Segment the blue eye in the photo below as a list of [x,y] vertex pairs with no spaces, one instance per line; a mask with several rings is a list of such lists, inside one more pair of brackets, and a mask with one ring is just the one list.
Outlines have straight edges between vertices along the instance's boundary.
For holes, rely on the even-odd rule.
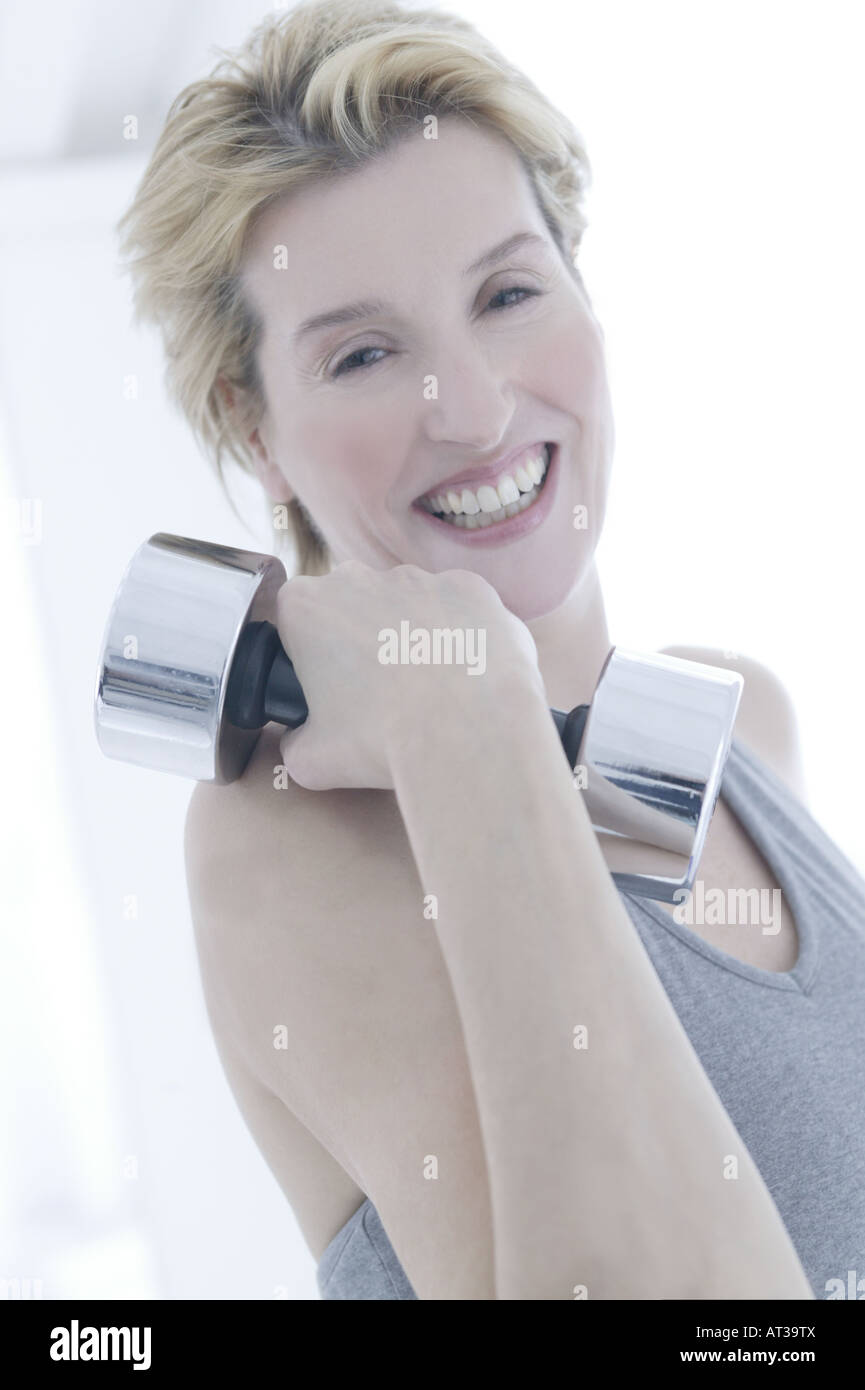
[[[359,363],[353,366],[347,365],[363,357],[366,353],[386,352],[386,350],[374,347],[362,347],[343,358],[331,372],[331,376],[335,377],[359,370],[363,370],[365,366],[374,365],[376,363]],[[524,297],[532,297],[539,295],[541,291],[517,285],[504,288],[496,293],[490,301],[489,307],[493,305],[495,300],[508,295],[518,294]],[[498,312],[514,307],[525,302],[525,298],[521,298],[508,304],[500,304],[492,312]]]
[[[499,291],[490,302],[491,305],[494,300],[504,295],[508,295],[518,293],[527,297],[535,296],[541,292],[524,286],[514,286],[505,288]],[[514,304],[500,305],[498,309],[513,307],[525,301],[521,299]]]
[[362,364],[352,367],[346,365],[352,362],[368,353],[384,350],[373,347],[364,347],[346,356],[337,366],[330,375],[337,376],[352,371],[361,369],[363,365],[374,365],[372,364]]

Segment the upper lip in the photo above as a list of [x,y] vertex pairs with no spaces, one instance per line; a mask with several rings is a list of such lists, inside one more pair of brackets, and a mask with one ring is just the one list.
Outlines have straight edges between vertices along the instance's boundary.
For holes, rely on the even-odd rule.
[[542,449],[548,441],[542,440],[532,440],[485,464],[477,464],[474,468],[461,471],[444,480],[434,483],[430,488],[419,494],[416,500],[463,488],[474,490],[485,483],[493,485],[517,458],[521,457],[532,448]]

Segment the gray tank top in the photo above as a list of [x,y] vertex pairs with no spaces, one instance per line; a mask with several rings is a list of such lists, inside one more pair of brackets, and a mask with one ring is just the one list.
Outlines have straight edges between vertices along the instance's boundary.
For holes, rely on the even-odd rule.
[[[799,954],[792,971],[774,973],[743,963],[705,941],[652,900],[620,893],[632,922],[712,1084],[765,1181],[817,1298],[865,1298],[865,880],[775,773],[749,747],[734,738],[719,792],[770,866],[799,930]],[[388,1239],[376,1209],[367,1198],[328,1245],[317,1267],[317,1283],[323,1299],[411,1299],[417,1297]],[[767,909],[758,921],[769,923],[769,899],[763,894]]]

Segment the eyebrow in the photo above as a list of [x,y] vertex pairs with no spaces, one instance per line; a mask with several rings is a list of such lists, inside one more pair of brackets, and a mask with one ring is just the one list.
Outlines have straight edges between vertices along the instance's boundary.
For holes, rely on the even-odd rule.
[[[385,313],[390,307],[386,300],[379,299],[365,299],[356,301],[311,317],[303,321],[291,337],[295,345],[304,336],[315,331]],[[536,233],[523,231],[509,236],[476,259],[463,272],[463,278],[467,278],[502,260],[514,250],[526,244],[537,243],[546,247],[547,243],[544,237]]]

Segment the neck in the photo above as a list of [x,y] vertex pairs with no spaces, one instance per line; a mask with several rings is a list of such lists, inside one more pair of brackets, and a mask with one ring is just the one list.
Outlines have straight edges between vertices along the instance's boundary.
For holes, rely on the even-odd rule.
[[539,666],[544,682],[550,707],[569,712],[575,705],[591,703],[600,673],[612,645],[608,632],[603,598],[596,566],[593,559],[589,569],[558,609],[526,623],[537,647]]

